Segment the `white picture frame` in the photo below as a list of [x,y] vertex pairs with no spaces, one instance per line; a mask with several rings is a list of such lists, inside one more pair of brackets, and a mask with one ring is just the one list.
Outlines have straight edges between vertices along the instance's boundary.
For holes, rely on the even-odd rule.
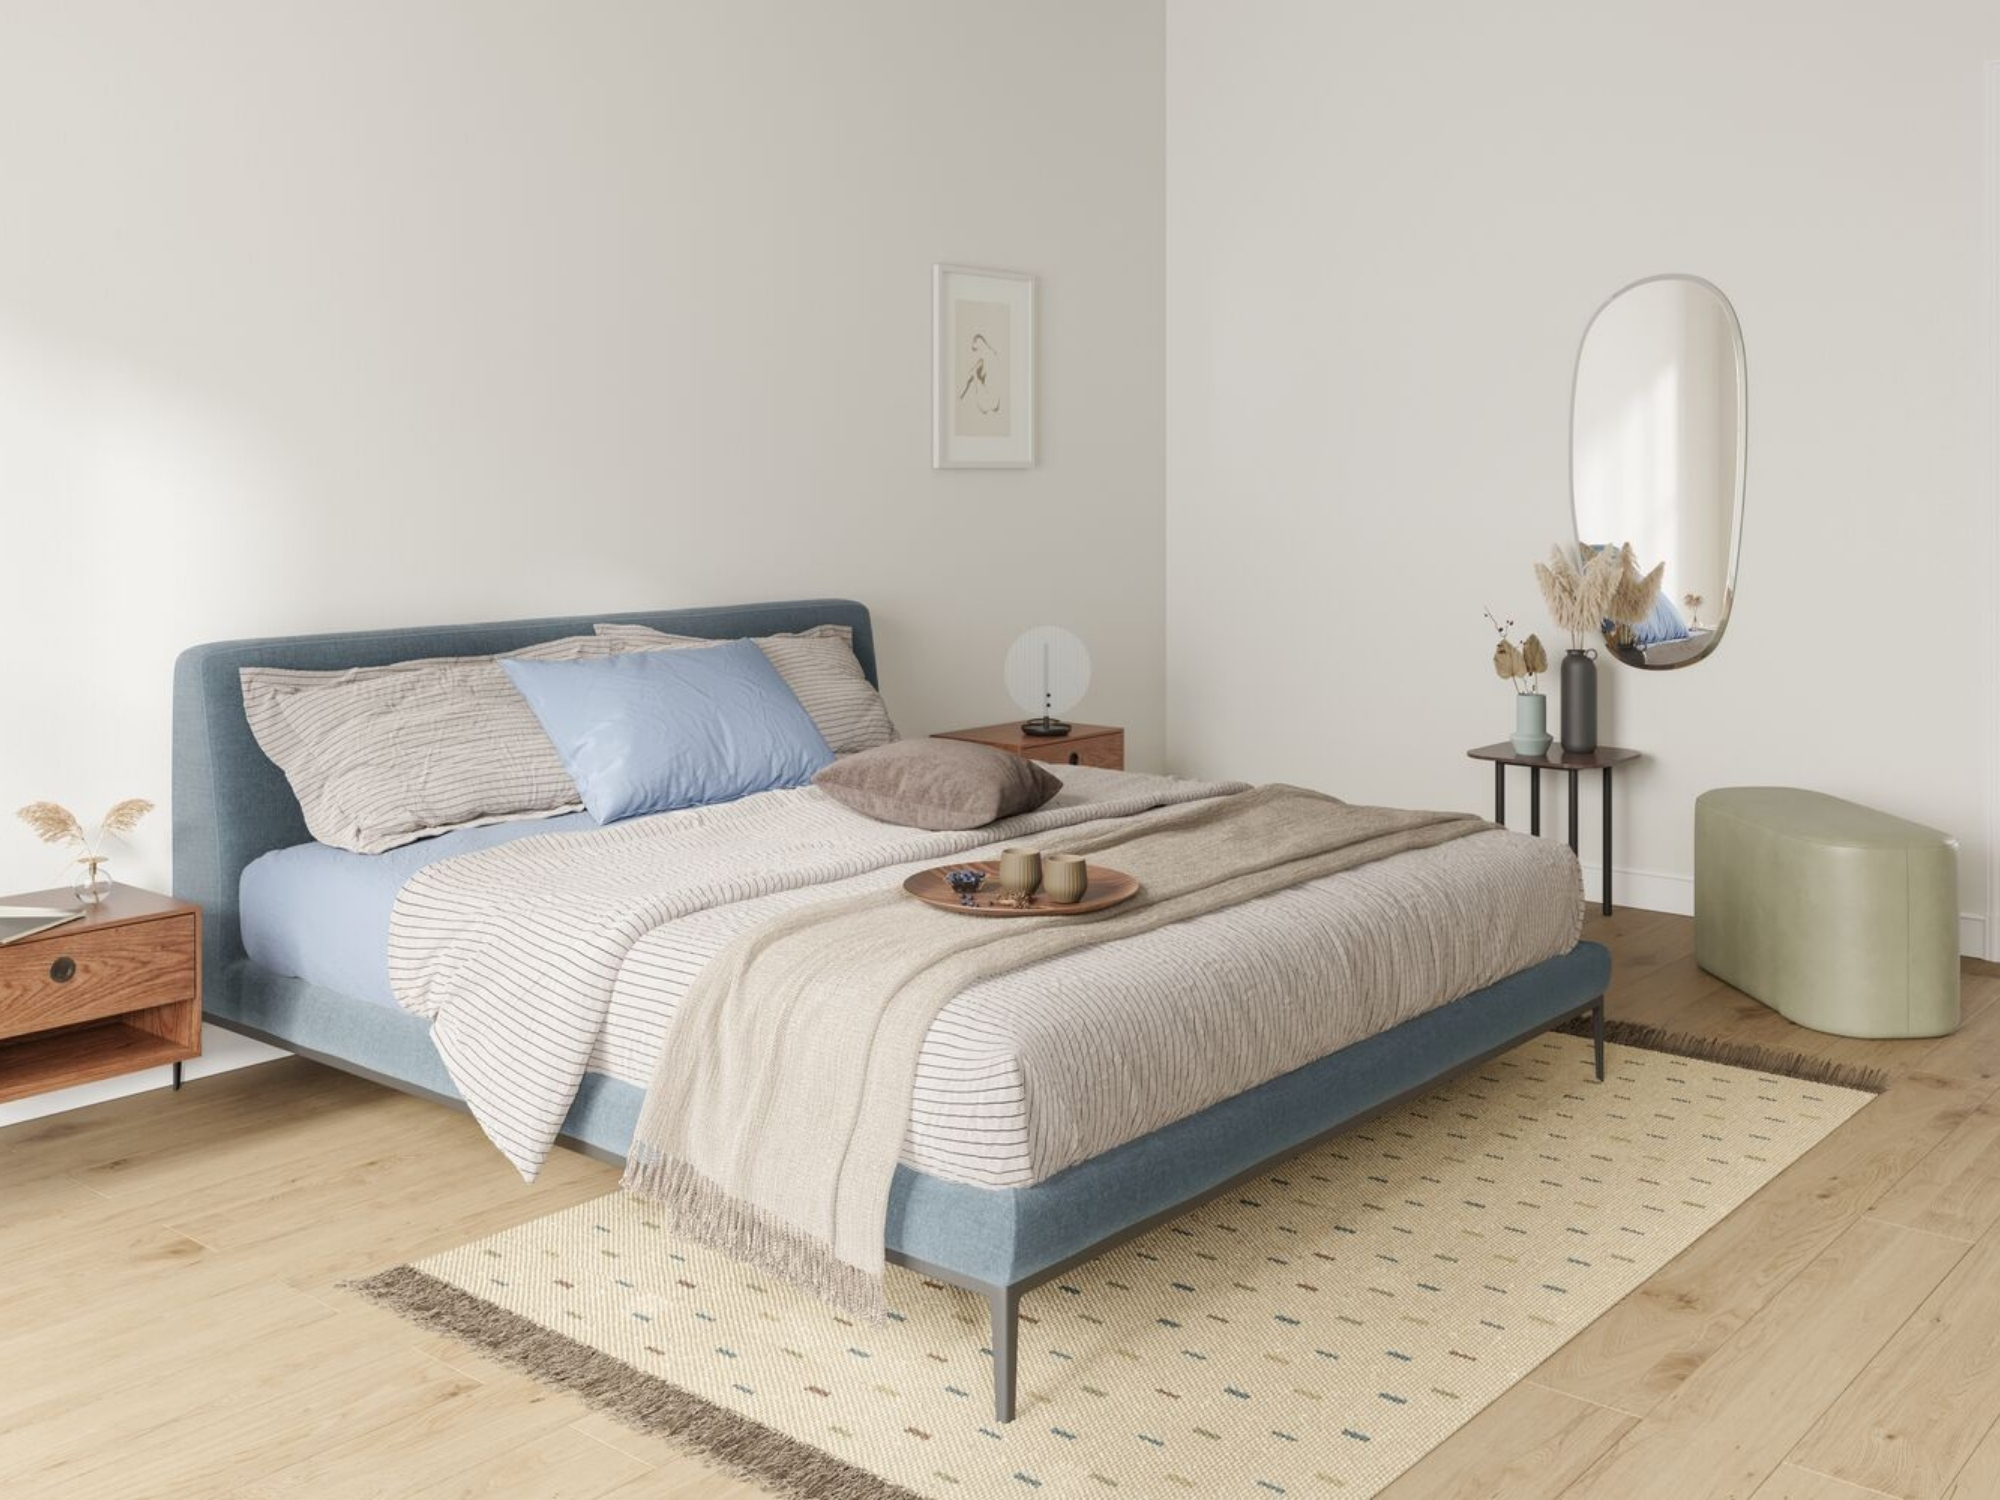
[[1030,274],[939,264],[933,266],[933,468],[1030,468],[1036,463],[1036,280]]

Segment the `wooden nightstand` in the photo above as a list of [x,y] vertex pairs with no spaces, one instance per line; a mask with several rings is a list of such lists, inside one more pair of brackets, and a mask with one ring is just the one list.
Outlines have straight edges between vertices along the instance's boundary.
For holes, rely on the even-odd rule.
[[1090,766],[1118,770],[1124,769],[1124,744],[1122,727],[1073,724],[1069,734],[1058,737],[1035,737],[1022,732],[1019,721],[941,733],[931,737],[983,744],[1028,759],[1051,763]]
[[[189,903],[126,886],[115,886],[105,901],[82,918],[0,948],[0,1102],[169,1063],[178,1089],[181,1063],[201,1053],[199,908]],[[3,904],[68,908],[77,904],[68,891],[47,891],[7,898]]]

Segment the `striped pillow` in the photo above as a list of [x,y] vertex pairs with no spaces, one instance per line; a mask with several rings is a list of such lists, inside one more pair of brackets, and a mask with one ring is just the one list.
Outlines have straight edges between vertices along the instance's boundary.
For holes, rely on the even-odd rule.
[[[284,771],[316,841],[353,852],[378,853],[451,829],[573,812],[582,805],[574,784],[535,716],[493,656],[425,659],[367,668],[321,671],[253,667],[240,670],[245,716],[262,750]],[[622,647],[596,637],[579,635],[541,643],[507,655],[525,659],[564,660],[615,655]]]
[[[868,680],[852,648],[852,627],[828,624],[802,632],[753,638],[810,716],[835,754],[868,750],[899,738],[882,698]],[[644,625],[601,623],[594,626],[598,636],[622,650],[703,647],[719,644],[714,639],[669,634]]]

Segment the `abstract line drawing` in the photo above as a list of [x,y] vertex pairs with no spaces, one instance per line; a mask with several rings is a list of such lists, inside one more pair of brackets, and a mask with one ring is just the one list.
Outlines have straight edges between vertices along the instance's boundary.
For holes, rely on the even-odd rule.
[[959,390],[958,397],[961,402],[970,400],[976,409],[987,414],[997,413],[1002,407],[1004,396],[998,384],[989,378],[988,357],[995,353],[992,344],[982,332],[973,336],[970,345],[970,352],[974,362],[972,371]]
[[1036,393],[1036,281],[1032,275],[941,264],[933,265],[933,467],[976,467],[987,468],[1030,467],[1035,463]]
[[1011,435],[1013,308],[1005,302],[958,297],[951,304],[955,358],[954,398],[952,416],[952,434],[963,437],[1004,438]]

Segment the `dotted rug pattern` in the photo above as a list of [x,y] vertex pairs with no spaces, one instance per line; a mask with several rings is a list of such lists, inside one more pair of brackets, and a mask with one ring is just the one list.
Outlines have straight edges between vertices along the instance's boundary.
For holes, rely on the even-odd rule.
[[[1553,1033],[1536,1039],[1024,1297],[1018,1419],[993,1421],[988,1311],[982,1300],[891,1266],[888,1324],[871,1327],[717,1253],[664,1236],[643,1203],[617,1193],[426,1260],[414,1267],[458,1304],[457,1330],[536,1368],[563,1340],[610,1357],[627,1417],[684,1436],[738,1470],[787,1492],[865,1496],[1372,1496],[1869,1101],[1871,1093],[1613,1044],[1606,1083],[1593,1080],[1588,1040]],[[635,1401],[623,1367],[673,1400]],[[483,1334],[467,1306],[513,1314]],[[591,1395],[590,1381],[551,1376]],[[521,1337],[530,1324],[561,1339]]]

